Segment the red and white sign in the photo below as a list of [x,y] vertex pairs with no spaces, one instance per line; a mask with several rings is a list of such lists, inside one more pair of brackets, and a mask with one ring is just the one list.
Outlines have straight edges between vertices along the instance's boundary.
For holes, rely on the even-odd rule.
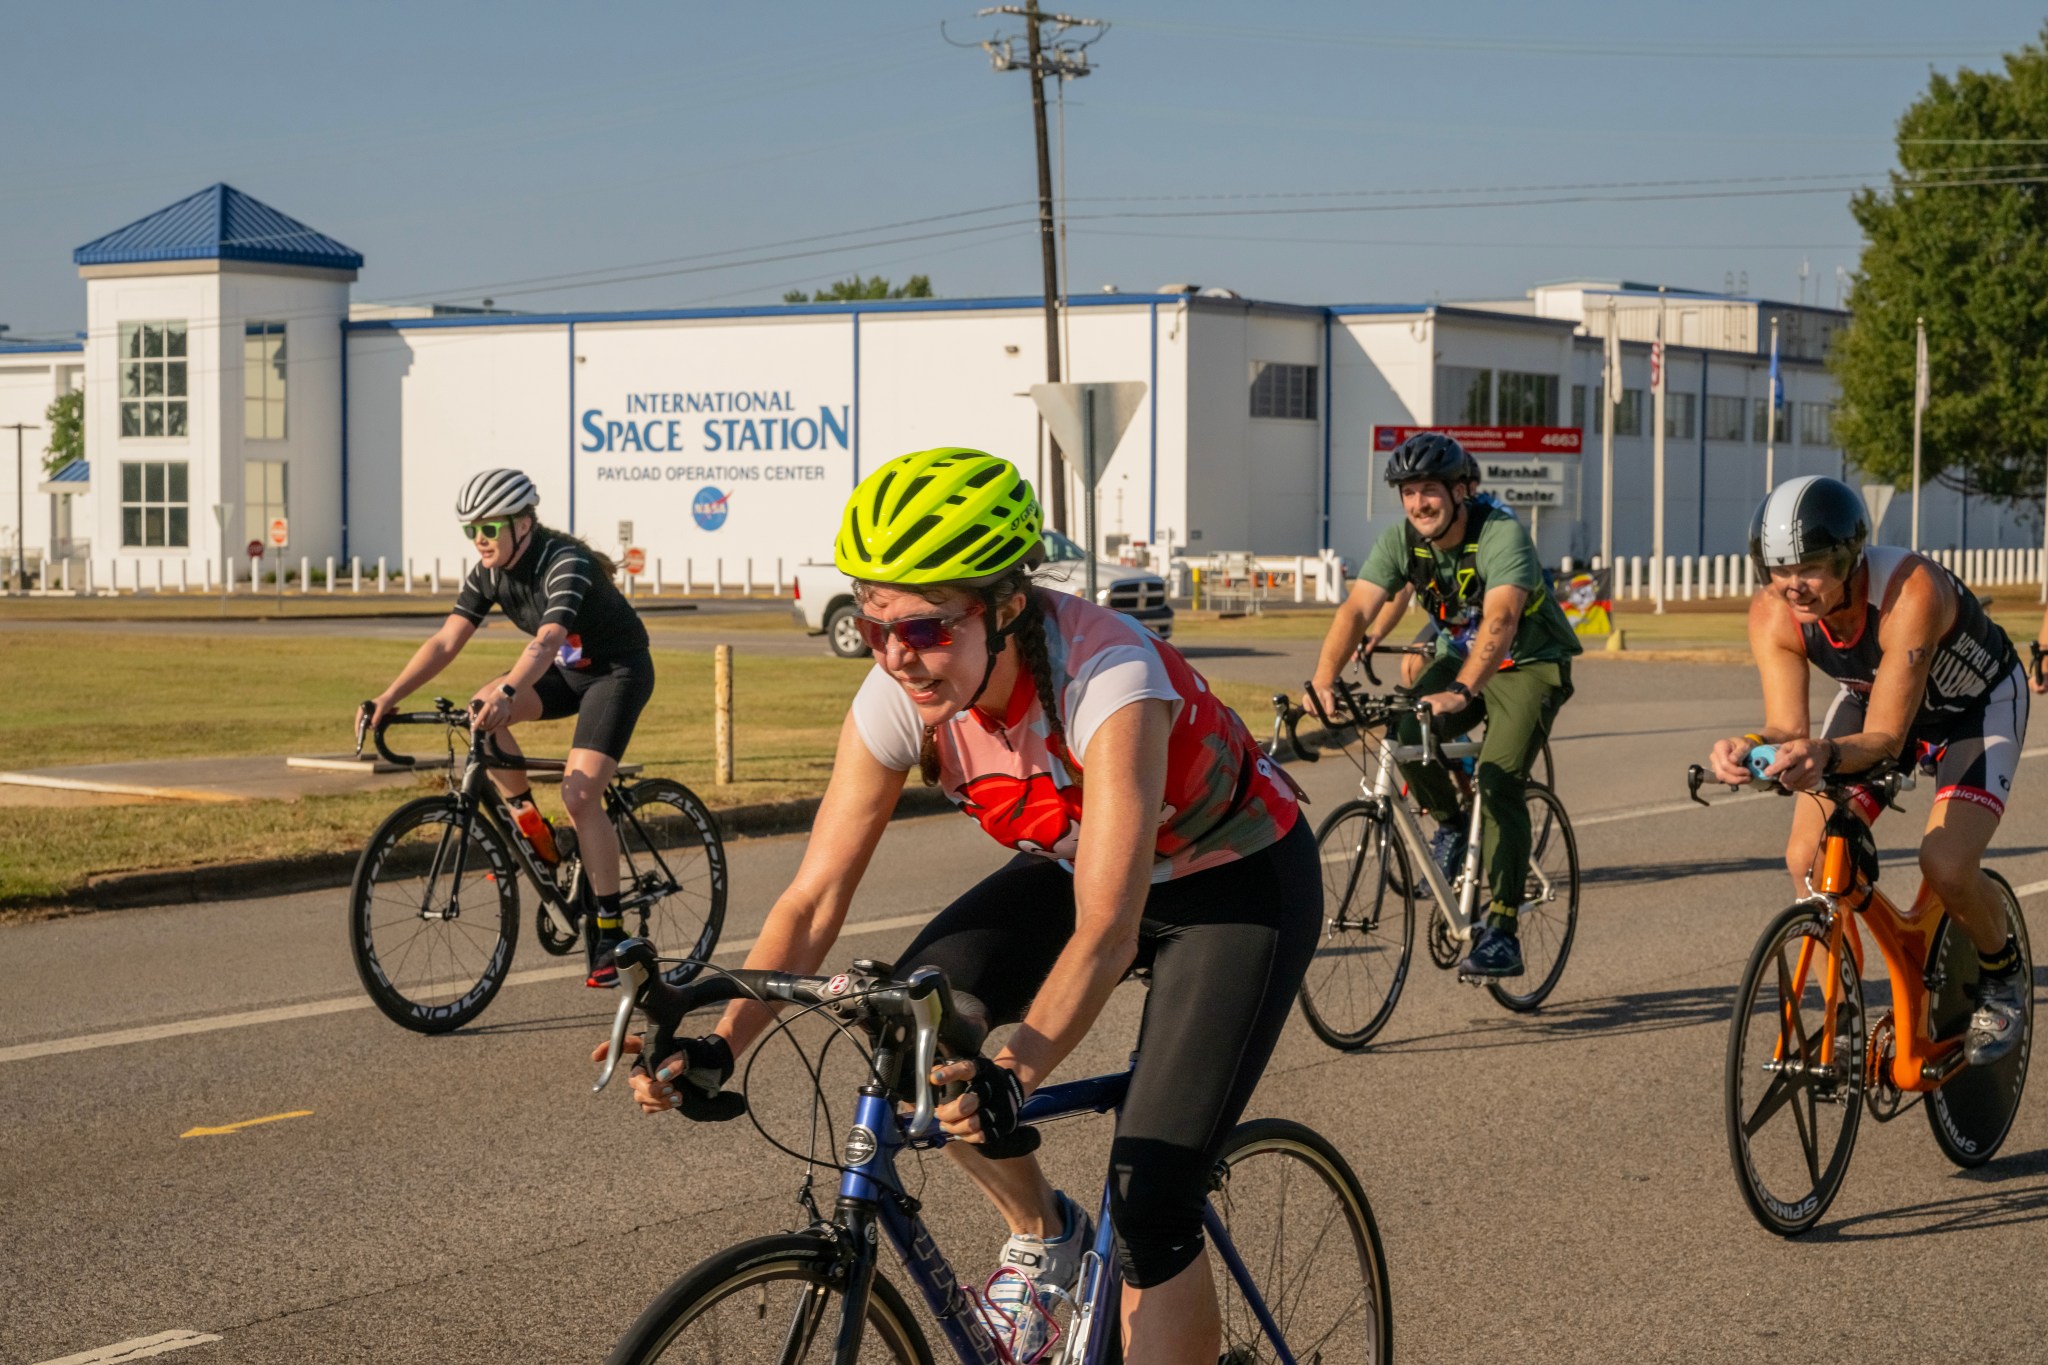
[[1411,436],[1427,431],[1438,431],[1455,439],[1470,453],[1476,456],[1507,454],[1578,454],[1582,451],[1583,432],[1577,427],[1520,426],[1516,427],[1390,426],[1377,425],[1372,428],[1374,451],[1390,452]]
[[644,550],[638,547],[630,547],[625,550],[623,555],[622,566],[627,574],[636,576],[642,573],[645,567],[646,561]]
[[246,557],[254,559],[260,557],[264,551],[263,541],[258,540],[251,540],[246,547]]
[[288,519],[283,517],[277,517],[270,520],[268,524],[268,538],[270,543],[281,550],[289,544],[288,526]]

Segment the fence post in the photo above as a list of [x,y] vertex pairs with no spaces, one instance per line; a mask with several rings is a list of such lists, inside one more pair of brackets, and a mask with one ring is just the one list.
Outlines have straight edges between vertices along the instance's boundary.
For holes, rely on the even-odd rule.
[[1572,556],[1566,555],[1561,558],[1560,568],[1560,572],[1567,576],[1571,575],[1574,571],[1574,561]]
[[729,644],[718,644],[714,652],[714,743],[717,785],[729,785],[734,781],[732,648]]
[[310,578],[310,556],[302,556],[300,568],[300,591],[302,596],[309,592]]
[[414,591],[414,561],[412,557],[408,556],[405,561],[405,581],[404,592],[409,595]]
[[722,597],[724,585],[722,561],[722,557],[716,557],[714,561],[715,570],[714,577],[714,596]]
[[431,595],[438,595],[440,590],[440,556],[435,556],[432,560],[432,566],[429,587]]
[[1300,556],[1295,556],[1294,566],[1293,601],[1300,604],[1305,601],[1304,586],[1304,580],[1306,572],[1306,560]]
[[360,595],[361,586],[360,584],[361,564],[360,556],[351,556],[351,572],[352,594]]
[[774,590],[778,598],[784,595],[784,562],[782,557],[778,556],[776,562]]
[[388,574],[386,557],[380,556],[377,561],[377,592],[382,595],[388,591]]
[[661,560],[657,556],[651,563],[652,572],[651,591],[654,595],[659,596],[662,590],[661,565]]

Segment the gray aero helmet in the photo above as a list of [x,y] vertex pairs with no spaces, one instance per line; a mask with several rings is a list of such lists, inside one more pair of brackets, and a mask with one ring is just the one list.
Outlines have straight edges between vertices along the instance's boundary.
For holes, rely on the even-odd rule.
[[459,493],[455,509],[458,520],[466,522],[509,516],[535,507],[539,500],[538,492],[528,477],[520,471],[506,468],[495,468],[480,472],[467,481]]
[[1831,558],[1838,577],[1846,578],[1859,562],[1870,535],[1870,518],[1859,494],[1841,481],[1823,476],[1804,476],[1780,484],[1767,495],[1753,517],[1749,534],[1749,552],[1759,579],[1767,579],[1770,567],[1787,567],[1823,558]]

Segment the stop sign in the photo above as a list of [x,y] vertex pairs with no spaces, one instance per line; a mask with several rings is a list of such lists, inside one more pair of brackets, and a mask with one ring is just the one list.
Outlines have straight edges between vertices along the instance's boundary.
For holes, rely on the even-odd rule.
[[623,565],[626,572],[631,575],[639,575],[644,571],[646,560],[644,551],[638,547],[630,547],[624,552]]
[[250,558],[260,557],[264,551],[264,544],[259,540],[251,540],[246,547],[246,555]]

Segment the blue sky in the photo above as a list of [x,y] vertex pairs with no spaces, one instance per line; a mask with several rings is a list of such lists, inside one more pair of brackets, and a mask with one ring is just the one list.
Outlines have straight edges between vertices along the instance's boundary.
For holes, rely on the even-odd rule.
[[[72,247],[222,179],[366,253],[357,299],[477,301],[534,309],[768,302],[850,273],[929,274],[945,296],[1034,293],[1039,284],[1027,78],[993,71],[974,42],[1016,23],[973,17],[973,4],[359,3],[306,7],[222,3],[37,5],[10,11],[0,71],[12,115],[0,154],[0,318],[16,336],[68,334],[84,322]],[[1751,292],[1792,299],[1808,260],[1807,298],[1829,303],[1858,246],[1845,191],[1894,165],[1893,122],[1934,70],[1985,66],[2040,32],[2041,11],[2007,3],[1514,4],[1456,0],[1425,6],[1113,0],[1078,12],[1115,21],[1091,52],[1096,72],[1066,90],[1071,288],[1143,290],[1182,280],[1302,303],[1514,295],[1542,278],[1622,277],[1712,288],[1746,273]]]

